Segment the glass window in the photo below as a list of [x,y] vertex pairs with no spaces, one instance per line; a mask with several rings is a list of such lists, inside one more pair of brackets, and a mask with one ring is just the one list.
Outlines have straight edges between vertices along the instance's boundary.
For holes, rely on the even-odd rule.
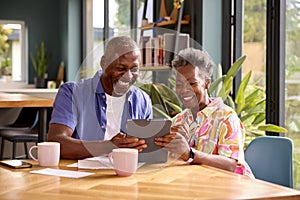
[[265,74],[266,60],[266,4],[266,0],[253,0],[249,1],[244,1],[244,32],[243,39],[243,55],[246,55],[247,57],[244,63],[242,72],[244,77],[249,71],[252,71],[252,80],[251,78],[253,84],[257,84],[265,88],[266,82]]
[[0,67],[1,69],[0,73],[2,82],[8,80],[18,81],[25,81],[26,74],[25,67],[25,23],[22,21],[8,21],[0,20]]
[[294,183],[295,181],[294,187],[300,190],[300,125],[300,83],[299,79],[300,73],[300,48],[299,50],[300,40],[300,1],[298,0],[287,0],[286,3],[286,89],[286,106],[285,123],[288,130],[287,136],[293,139],[294,145]]
[[[80,78],[89,77],[93,75],[100,67],[100,59],[103,53],[104,48],[105,28],[108,28],[108,38],[115,36],[122,35],[130,35],[130,0],[111,0],[107,1],[103,0],[86,0],[85,9],[85,27],[84,31],[85,39],[85,58],[81,68],[80,74]],[[109,3],[108,4],[108,16],[105,16],[104,7],[105,9],[105,2]],[[105,18],[109,19],[108,20],[109,27],[105,27]]]
[[266,4],[267,0],[248,0],[244,1],[243,38],[242,55],[246,55],[246,59],[242,67],[242,79],[251,71],[251,77],[247,89],[245,97],[251,94],[255,91],[258,92],[257,98],[253,100],[247,102],[247,98],[246,101],[245,112],[242,112],[241,115],[243,122],[246,127],[251,127],[247,131],[247,142],[249,142],[253,139],[252,135],[256,136],[260,134],[264,134],[266,132],[257,130],[258,125],[261,125],[265,123],[265,111],[266,113],[265,103],[259,103],[265,99],[266,79]]

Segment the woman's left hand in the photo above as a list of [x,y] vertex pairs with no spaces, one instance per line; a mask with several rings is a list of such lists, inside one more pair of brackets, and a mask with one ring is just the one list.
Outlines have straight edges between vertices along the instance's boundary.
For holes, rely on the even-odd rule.
[[177,132],[172,132],[162,137],[155,138],[155,143],[156,145],[164,147],[167,150],[173,153],[177,154],[181,157],[186,157],[186,154],[189,155],[190,148],[187,141],[183,135]]

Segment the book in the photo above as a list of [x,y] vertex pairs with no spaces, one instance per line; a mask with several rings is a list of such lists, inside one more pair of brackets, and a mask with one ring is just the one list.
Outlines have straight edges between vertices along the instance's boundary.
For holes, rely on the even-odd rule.
[[173,59],[174,55],[176,55],[180,50],[191,47],[190,46],[190,38],[189,34],[186,34],[182,33],[178,34],[177,47],[175,47],[175,45],[176,37],[174,33],[164,33],[163,37],[164,43],[164,64],[170,66],[171,66],[171,62]]

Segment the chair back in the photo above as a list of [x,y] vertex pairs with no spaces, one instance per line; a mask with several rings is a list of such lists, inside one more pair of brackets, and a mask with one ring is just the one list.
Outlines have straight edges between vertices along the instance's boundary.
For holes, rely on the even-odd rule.
[[38,108],[28,108],[26,107],[22,109],[14,123],[5,127],[0,127],[3,129],[9,128],[10,129],[16,128],[20,128],[24,129],[25,128],[29,130],[31,130],[37,127],[39,115],[39,111]]
[[256,178],[288,187],[293,188],[293,142],[290,138],[275,136],[260,136],[251,141],[245,151],[245,158],[253,173]]
[[0,126],[4,126],[13,124],[17,119],[22,109],[23,108],[1,108],[0,111]]

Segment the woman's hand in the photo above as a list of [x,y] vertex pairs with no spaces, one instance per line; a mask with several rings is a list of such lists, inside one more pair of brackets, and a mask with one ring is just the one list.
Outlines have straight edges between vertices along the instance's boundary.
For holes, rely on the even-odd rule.
[[186,140],[187,141],[189,141],[189,126],[186,124],[182,124],[180,125],[179,125],[171,127],[171,132],[176,132],[181,134]]
[[189,156],[190,148],[186,139],[181,133],[176,132],[172,132],[162,137],[155,138],[155,143],[156,145],[164,147],[167,150],[171,152],[179,155],[183,160],[187,160]]
[[126,137],[126,134],[122,133],[119,133],[111,139],[111,142],[116,146],[120,148],[136,148],[140,153],[143,149],[147,148],[147,143],[146,145],[145,140],[133,137]]

